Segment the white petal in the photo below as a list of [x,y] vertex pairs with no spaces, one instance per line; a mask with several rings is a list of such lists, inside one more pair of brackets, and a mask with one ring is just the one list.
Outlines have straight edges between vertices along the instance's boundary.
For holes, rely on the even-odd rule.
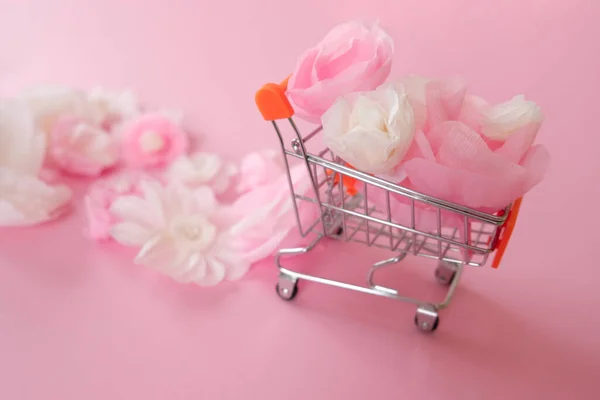
[[186,258],[186,254],[178,249],[176,245],[170,237],[163,235],[156,235],[147,241],[139,252],[135,259],[135,263],[144,265],[154,269],[168,276],[172,277],[181,276],[182,265]]
[[175,280],[179,282],[186,283],[194,282],[202,279],[206,275],[207,271],[207,263],[205,257],[201,254],[196,252],[191,254],[188,259],[185,263],[185,268],[179,276],[175,277]]
[[[348,116],[345,109],[335,105],[323,116],[324,143],[338,156],[356,168],[365,172],[377,174],[388,173],[396,167],[408,150],[414,137],[415,126],[412,108],[405,93],[397,93],[393,86],[386,85],[373,92],[349,95],[347,101],[351,101],[352,113]],[[350,127],[347,131],[339,130],[344,126]]]
[[72,195],[70,190],[63,185],[53,186],[49,185],[36,177],[2,167],[0,167],[0,226],[26,226],[41,223],[56,218],[62,214]]
[[213,286],[223,281],[225,277],[226,273],[226,266],[220,261],[211,257],[210,259],[207,259],[207,270],[205,276],[200,279],[196,279],[195,283],[201,286]]
[[14,170],[32,175],[38,174],[44,159],[46,143],[45,136],[36,128],[34,115],[30,110],[25,102],[19,101],[0,101],[0,166],[8,167]]
[[211,153],[195,153],[189,157],[198,173],[202,175],[207,181],[215,177],[223,166],[223,162],[219,155]]
[[206,186],[202,186],[194,190],[193,194],[196,204],[195,203],[197,212],[210,216],[211,214],[215,213],[218,207],[218,203],[214,191],[210,187]]
[[132,222],[122,222],[116,224],[111,227],[110,232],[111,237],[117,242],[126,246],[142,246],[152,237],[153,231],[147,228]]
[[159,229],[163,224],[161,207],[157,207],[144,199],[134,195],[125,195],[117,198],[112,204],[110,208],[110,212],[121,220],[133,223],[150,228]]
[[163,205],[165,188],[160,182],[152,180],[142,180],[139,185],[143,195],[144,199],[150,203],[154,207],[159,208]]
[[482,107],[480,110],[482,118],[482,133],[489,138],[495,140],[504,141],[519,129],[531,123],[538,123],[542,121],[543,116],[538,105],[531,101],[527,101],[523,95],[519,95],[506,102],[492,106]]
[[323,136],[326,146],[330,140],[346,133],[350,129],[349,122],[350,116],[352,111],[350,103],[344,98],[340,98],[324,113],[321,119],[322,122]]

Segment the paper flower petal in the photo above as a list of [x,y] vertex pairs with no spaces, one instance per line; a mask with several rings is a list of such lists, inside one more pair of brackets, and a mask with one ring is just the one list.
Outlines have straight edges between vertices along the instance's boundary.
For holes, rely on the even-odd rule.
[[0,166],[0,226],[30,226],[52,220],[63,214],[72,195],[70,190],[64,186],[52,186],[33,176]]
[[391,70],[391,64],[393,52],[393,41],[377,23],[370,23],[356,20],[341,24],[333,28],[319,44],[305,52],[301,57],[289,81],[287,94],[298,116],[312,122],[318,122],[325,111],[335,102],[337,98],[352,92],[374,90],[386,80]]

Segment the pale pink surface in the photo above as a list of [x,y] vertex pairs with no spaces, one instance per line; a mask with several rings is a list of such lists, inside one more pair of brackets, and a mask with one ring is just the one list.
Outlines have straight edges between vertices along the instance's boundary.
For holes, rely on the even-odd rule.
[[[69,219],[31,229],[0,230],[0,398],[5,399],[291,399],[351,399],[374,398],[415,399],[596,399],[599,391],[600,345],[598,310],[600,272],[597,259],[600,185],[600,139],[596,132],[600,58],[594,50],[600,31],[600,3],[590,0],[543,2],[536,0],[508,0],[493,3],[474,0],[392,1],[346,2],[343,9],[335,0],[309,0],[296,7],[281,1],[196,2],[98,1],[92,6],[73,0],[20,2],[4,0],[0,10],[3,16],[1,53],[2,86],[6,93],[21,86],[49,81],[90,86],[97,81],[108,87],[132,87],[154,104],[181,106],[206,136],[204,148],[232,158],[277,144],[275,134],[252,106],[252,94],[263,82],[282,79],[290,73],[298,53],[321,38],[334,23],[365,15],[379,16],[397,45],[394,73],[417,73],[429,76],[465,75],[473,91],[496,103],[521,92],[539,103],[547,118],[538,139],[549,147],[553,163],[545,181],[526,197],[515,238],[500,269],[467,269],[453,305],[443,314],[439,333],[430,337],[419,334],[412,325],[413,307],[388,300],[305,283],[295,303],[284,303],[274,294],[275,270],[270,260],[259,265],[245,280],[211,288],[182,286],[130,262],[134,253],[115,244],[99,245],[83,236],[82,204]],[[334,244],[295,264],[306,269],[312,261],[333,275],[359,281],[366,265],[382,257],[378,252]],[[413,257],[393,273],[410,294],[422,289],[439,295],[429,268],[415,268],[430,263]]]

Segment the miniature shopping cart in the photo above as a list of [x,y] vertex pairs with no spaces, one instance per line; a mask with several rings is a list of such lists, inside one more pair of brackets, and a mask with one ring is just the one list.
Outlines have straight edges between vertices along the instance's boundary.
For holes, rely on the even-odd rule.
[[[329,150],[319,145],[320,127],[303,137],[293,118],[294,112],[285,94],[288,80],[278,84],[266,84],[256,93],[256,103],[264,119],[271,122],[279,138],[288,175],[288,181],[299,230],[303,237],[314,236],[305,247],[279,249],[276,258],[279,274],[277,293],[282,299],[292,300],[298,292],[298,281],[302,279],[398,300],[416,305],[415,325],[423,332],[432,332],[438,327],[440,310],[448,306],[459,282],[463,266],[483,266],[494,251],[493,267],[497,268],[510,238],[518,215],[521,199],[501,211],[490,214],[422,194],[351,168]],[[391,250],[392,256],[372,265],[368,271],[366,287],[294,271],[281,264],[286,257],[309,253],[325,237]],[[374,279],[375,272],[381,268],[393,265],[403,260],[409,253],[438,260],[434,278],[449,288],[442,303],[436,304],[401,295],[396,289],[377,284]],[[289,172],[293,161],[303,164],[310,179],[310,191],[299,192]],[[319,209],[317,221],[303,225],[298,211],[304,201]],[[398,219],[393,211],[398,204],[404,206],[403,220]],[[419,225],[423,215],[428,216],[430,222],[424,226]],[[378,201],[372,201],[371,193],[379,191]],[[284,138],[286,127],[291,135],[289,141]]]

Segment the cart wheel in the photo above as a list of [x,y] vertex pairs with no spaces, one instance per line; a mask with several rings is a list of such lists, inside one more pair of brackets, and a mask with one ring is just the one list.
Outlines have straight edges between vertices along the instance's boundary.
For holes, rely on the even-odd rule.
[[335,231],[335,235],[337,236],[341,236],[343,234],[344,230],[342,226],[338,227]]
[[449,263],[441,261],[437,266],[435,270],[435,277],[437,281],[441,284],[446,285],[450,285],[453,281],[456,275],[456,267]]
[[284,300],[289,301],[293,300],[297,294],[298,288],[297,281],[287,278],[280,278],[276,286],[276,291],[279,297]]
[[423,305],[418,307],[416,313],[414,321],[417,328],[424,332],[429,333],[434,331],[437,329],[439,322],[439,317],[437,311],[435,307],[431,305]]

